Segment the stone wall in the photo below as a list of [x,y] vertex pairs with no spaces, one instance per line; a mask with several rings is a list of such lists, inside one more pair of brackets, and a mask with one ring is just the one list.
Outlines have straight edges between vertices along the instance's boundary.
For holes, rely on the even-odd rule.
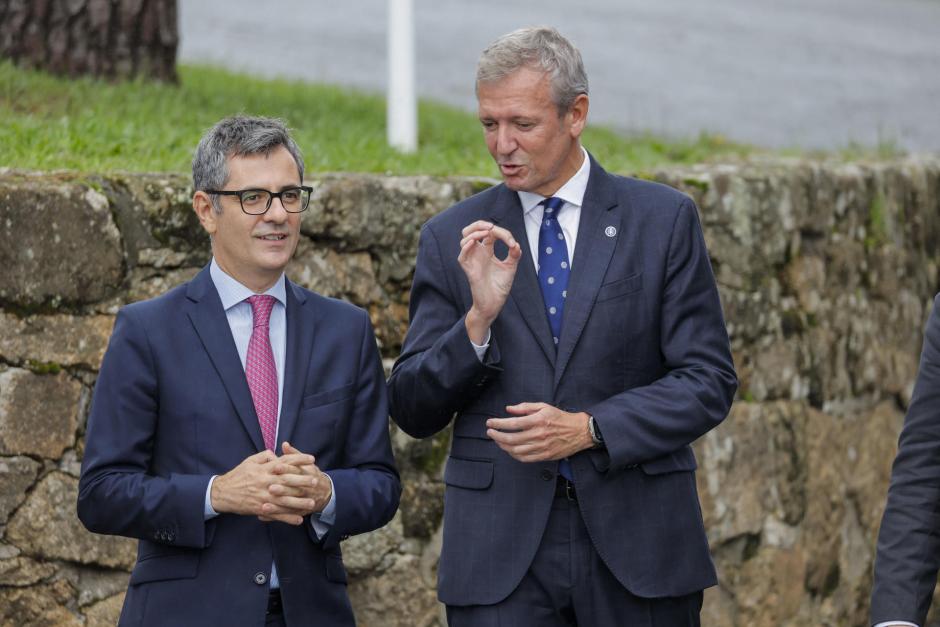
[[[940,281],[940,160],[926,159],[862,165],[775,161],[743,165],[684,168],[643,174],[682,189],[698,202],[722,296],[741,384],[730,418],[696,444],[699,490],[721,585],[707,592],[702,622],[708,626],[865,625],[875,540],[898,434],[916,371],[924,321]],[[97,370],[119,306],[157,294],[195,274],[208,261],[208,244],[190,208],[188,182],[180,176],[0,172],[0,392],[0,625],[113,625],[135,555],[133,541],[87,534],[75,516],[77,481],[88,409]],[[387,366],[396,356],[407,322],[408,291],[420,224],[434,213],[489,184],[483,180],[324,174],[309,181],[316,189],[290,275],[296,281],[319,292],[348,299],[370,310]],[[442,624],[434,590],[442,508],[441,472],[449,435],[417,442],[392,427],[393,443],[405,485],[401,510],[388,527],[344,543],[354,606],[362,626],[429,627]]]

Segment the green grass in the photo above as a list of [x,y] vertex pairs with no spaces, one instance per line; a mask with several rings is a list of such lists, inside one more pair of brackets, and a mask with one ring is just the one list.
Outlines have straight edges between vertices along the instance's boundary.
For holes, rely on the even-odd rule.
[[[421,101],[419,109],[419,152],[402,156],[385,144],[385,104],[382,96],[337,87],[283,80],[263,80],[208,67],[179,66],[180,85],[139,82],[115,84],[88,79],[70,80],[17,68],[8,62],[0,62],[0,166],[43,170],[64,168],[86,171],[151,171],[188,172],[192,151],[203,131],[225,115],[244,113],[282,117],[290,124],[306,158],[309,171],[353,171],[404,174],[470,175],[499,176],[484,145],[476,116],[435,102]],[[752,148],[724,141],[721,137],[704,135],[687,141],[666,140],[648,135],[625,137],[604,128],[589,127],[582,141],[609,170],[634,173],[663,165],[733,158],[755,152]]]

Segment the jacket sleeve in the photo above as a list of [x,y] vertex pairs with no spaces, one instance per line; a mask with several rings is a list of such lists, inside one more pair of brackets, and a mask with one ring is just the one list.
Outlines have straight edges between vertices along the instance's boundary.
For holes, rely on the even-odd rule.
[[[650,384],[633,388],[610,397],[583,410],[595,417],[603,435],[610,466],[625,466],[648,461],[681,449],[720,423],[727,415],[737,388],[737,381],[719,297],[695,206],[686,198],[681,203],[669,238],[660,314],[660,348],[665,374]],[[594,456],[604,454],[593,450]]]
[[359,351],[356,396],[353,410],[348,420],[349,430],[345,439],[345,446],[339,467],[325,471],[333,482],[335,498],[335,520],[321,541],[310,525],[306,525],[313,541],[322,543],[325,549],[329,549],[346,537],[376,529],[387,523],[394,515],[398,507],[401,490],[400,480],[394,462],[389,435],[387,395],[384,374],[373,330],[367,314],[362,312],[363,323]]
[[924,626],[940,568],[940,427],[940,296],[937,296],[927,325],[916,383],[899,440],[899,449],[894,462],[886,506],[878,537],[871,608],[871,623],[901,619]]
[[[482,364],[477,357],[467,333],[464,320],[469,305],[461,303],[445,265],[438,239],[427,224],[421,234],[410,303],[410,324],[400,356],[396,362],[389,381],[391,416],[405,432],[415,437],[427,437],[445,428],[455,415],[485,384],[487,380],[499,371],[499,349],[494,336]],[[451,253],[455,259],[460,251],[455,250]]]
[[204,520],[204,499],[211,475],[173,474],[162,476],[151,475],[153,446],[159,417],[156,372],[153,356],[144,326],[131,308],[124,308],[117,316],[115,327],[96,382],[92,407],[88,422],[78,499],[78,516],[88,530],[97,533],[127,536],[177,546],[201,548],[209,545],[214,524]]

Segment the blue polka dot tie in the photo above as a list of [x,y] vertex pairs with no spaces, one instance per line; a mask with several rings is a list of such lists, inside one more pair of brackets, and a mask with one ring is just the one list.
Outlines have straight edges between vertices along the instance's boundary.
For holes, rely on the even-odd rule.
[[540,226],[538,250],[538,261],[539,265],[538,278],[554,343],[557,347],[560,338],[564,305],[570,269],[569,257],[565,238],[557,218],[564,201],[556,197],[550,197],[539,203],[545,206]]
[[[554,342],[557,347],[561,333],[562,319],[570,269],[570,263],[565,238],[557,219],[564,202],[561,198],[551,197],[539,203],[545,206],[539,232],[538,257],[539,268],[538,277],[546,311]],[[570,481],[573,477],[569,461],[563,458],[559,463],[559,473]]]

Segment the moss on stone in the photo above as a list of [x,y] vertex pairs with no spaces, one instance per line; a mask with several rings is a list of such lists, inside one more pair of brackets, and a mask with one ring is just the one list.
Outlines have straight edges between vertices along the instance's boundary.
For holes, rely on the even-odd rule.
[[687,177],[682,179],[682,184],[690,187],[694,187],[701,191],[702,193],[706,193],[710,189],[710,185],[708,181],[692,177]]
[[54,362],[43,362],[31,359],[27,361],[27,368],[34,373],[42,375],[47,374],[53,375],[61,372],[63,367],[59,364]]
[[869,209],[865,241],[866,249],[871,250],[880,246],[886,243],[888,239],[885,212],[885,208],[886,200],[883,193],[879,191],[872,200]]

